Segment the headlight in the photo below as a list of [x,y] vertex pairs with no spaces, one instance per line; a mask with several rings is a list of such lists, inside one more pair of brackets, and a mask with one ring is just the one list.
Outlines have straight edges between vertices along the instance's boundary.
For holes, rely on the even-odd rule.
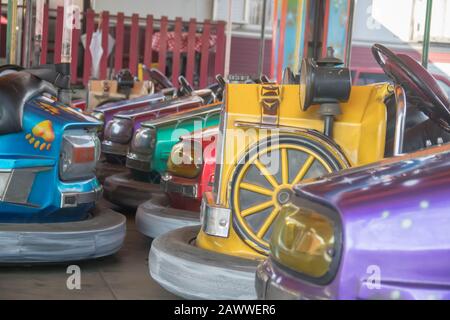
[[137,130],[132,140],[130,149],[132,153],[137,153],[146,155],[150,155],[155,146],[156,138],[156,129],[147,127],[142,127]]
[[100,155],[100,142],[95,133],[88,133],[82,130],[78,130],[74,131],[68,131],[64,133],[59,166],[61,180],[66,181],[89,179],[95,177],[95,167]]
[[131,140],[133,132],[133,120],[126,118],[115,118],[106,124],[105,133],[105,139],[110,141],[119,143],[124,144],[128,143]]
[[336,223],[327,216],[312,210],[297,207],[291,204],[282,208],[277,222],[274,227],[271,240],[271,253],[275,261],[279,262],[283,265],[310,278],[320,279],[329,276],[334,260],[337,260],[337,256],[339,248]]
[[174,175],[183,177],[188,178],[193,178],[197,177],[201,170],[203,158],[202,152],[203,152],[201,144],[191,140],[183,141],[175,145],[172,149],[167,165],[167,170]]

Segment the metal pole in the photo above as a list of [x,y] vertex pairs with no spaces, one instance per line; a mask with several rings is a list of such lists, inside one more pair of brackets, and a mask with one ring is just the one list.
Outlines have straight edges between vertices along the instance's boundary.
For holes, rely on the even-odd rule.
[[43,28],[43,24],[44,10],[45,0],[36,0],[36,16],[34,38],[34,50],[33,65],[36,66],[40,64],[40,60],[42,49]]
[[259,76],[263,75],[264,60],[265,46],[265,36],[266,16],[267,4],[267,0],[263,0],[262,17],[261,29],[260,40],[259,64],[258,68],[258,72]]
[[429,51],[430,43],[431,22],[432,16],[432,12],[433,0],[427,0],[426,14],[425,21],[425,25],[423,43],[422,62],[422,66],[423,64],[424,68],[428,68]]
[[17,33],[18,29],[17,27],[18,11],[17,13],[18,0],[8,0],[8,12],[7,35],[6,52],[7,64],[16,64],[17,59],[16,55],[17,53],[16,48],[17,50]]
[[62,44],[61,59],[61,63],[71,63],[71,50],[72,42],[73,20],[73,11],[74,9],[72,0],[64,0],[64,12],[63,31]]
[[396,114],[395,129],[394,146],[393,155],[398,156],[403,153],[404,135],[406,119],[407,110],[407,106],[406,95],[404,90],[401,86],[397,85],[394,89],[395,96],[396,102]]
[[23,66],[27,68],[30,67],[31,63],[31,54],[32,38],[32,34],[33,6],[33,0],[26,0],[25,19],[24,31],[25,33],[24,37],[23,56],[22,55],[23,62]]
[[[61,61],[62,67],[66,75],[70,76],[71,55],[72,55],[71,49],[72,47],[72,33],[74,26],[74,8],[72,0],[64,0],[64,8],[63,31],[62,40]],[[59,100],[63,103],[70,104],[71,100],[71,89],[60,89],[59,96]]]
[[349,8],[348,25],[346,49],[345,64],[346,67],[349,67],[350,65],[352,45],[353,25],[354,19],[355,1],[353,0],[349,0]]
[[225,60],[224,75],[225,79],[227,79],[230,71],[230,63],[231,47],[232,27],[232,0],[228,0],[228,7],[227,28],[226,48],[225,53]]

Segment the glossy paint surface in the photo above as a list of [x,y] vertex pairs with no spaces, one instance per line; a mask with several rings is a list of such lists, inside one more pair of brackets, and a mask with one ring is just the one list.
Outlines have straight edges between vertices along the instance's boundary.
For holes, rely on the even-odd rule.
[[132,99],[119,101],[120,102],[115,102],[107,103],[101,106],[96,107],[94,111],[99,111],[104,114],[104,118],[105,124],[111,120],[115,114],[120,112],[129,110],[142,108],[163,100],[164,96],[161,92],[150,95],[148,95]]
[[[207,114],[199,116],[192,115],[189,119],[185,119],[181,121],[170,122],[166,124],[156,125],[156,142],[151,165],[152,169],[162,174],[167,170],[167,161],[170,155],[170,153],[174,145],[180,141],[180,137],[194,131],[212,127],[218,125],[220,120],[220,110],[218,110]],[[203,111],[203,108],[198,108],[199,112]],[[178,115],[174,113],[174,118]]]
[[212,191],[212,186],[216,162],[216,148],[218,133],[218,127],[213,127],[207,128],[199,132],[195,132],[192,134],[182,137],[182,141],[186,141],[193,140],[202,144],[203,162],[201,172],[197,178],[189,179],[172,175],[172,182],[187,185],[198,185],[198,191],[197,198],[187,198],[179,193],[169,193],[169,197],[171,198],[171,204],[174,208],[195,211],[199,211],[203,194],[205,192]]
[[311,298],[318,297],[334,299],[450,299],[450,235],[448,231],[450,226],[450,145],[444,145],[359,168],[346,170],[300,186],[296,188],[297,197],[294,203],[301,205],[302,198],[334,208],[338,214],[343,226],[343,248],[338,272],[333,281],[327,286],[318,286],[301,280],[268,262],[264,266],[269,277],[276,279],[277,285],[296,292],[302,296]]
[[[353,86],[349,102],[341,104],[342,114],[335,120],[333,140],[339,147],[348,160],[351,166],[367,164],[383,159],[385,148],[387,114],[384,99],[388,93],[388,87],[385,83],[366,86]],[[221,155],[221,169],[215,176],[216,182],[219,186],[218,193],[219,205],[229,209],[232,200],[231,186],[237,163],[244,155],[251,146],[257,145],[263,135],[272,134],[267,129],[261,130],[262,108],[260,102],[261,85],[251,84],[229,84],[226,89],[225,122],[223,145],[232,147],[225,147]],[[282,97],[277,117],[279,130],[275,134],[290,134],[299,135],[299,132],[291,133],[286,128],[303,130],[305,129],[323,132],[323,121],[318,113],[319,106],[313,106],[306,111],[301,110],[298,85],[281,85],[280,89],[282,93]],[[242,257],[261,258],[261,254],[240,237],[232,225],[228,238],[221,238],[208,235],[201,230],[196,242],[198,246],[205,249]],[[236,126],[240,123],[252,124],[254,127],[243,127],[242,131],[249,128],[257,134],[248,135],[244,143],[236,143],[237,136],[229,133],[235,132]],[[319,143],[327,148],[336,158],[341,159],[335,149],[321,139]]]
[[101,124],[95,119],[47,98],[39,96],[28,101],[24,107],[23,124],[23,131],[0,136],[0,169],[7,169],[44,167],[48,170],[37,173],[28,201],[34,205],[28,206],[0,202],[0,222],[46,222],[79,220],[85,217],[93,204],[84,205],[80,208],[60,209],[61,192],[88,192],[100,187],[99,181],[95,178],[86,181],[68,182],[62,182],[59,178],[59,160],[63,134],[66,129],[94,129]]

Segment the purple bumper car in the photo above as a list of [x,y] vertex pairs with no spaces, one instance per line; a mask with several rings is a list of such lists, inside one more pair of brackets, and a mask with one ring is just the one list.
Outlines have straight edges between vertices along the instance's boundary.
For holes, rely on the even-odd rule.
[[327,177],[296,188],[293,204],[285,209],[278,222],[272,238],[271,257],[259,266],[256,278],[256,288],[260,299],[450,299],[450,145],[446,144],[409,155]]

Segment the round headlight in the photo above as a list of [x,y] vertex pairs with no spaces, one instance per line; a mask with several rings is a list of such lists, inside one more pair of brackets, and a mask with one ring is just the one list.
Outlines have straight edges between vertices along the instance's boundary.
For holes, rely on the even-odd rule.
[[334,222],[327,218],[326,216],[311,210],[297,207],[291,204],[283,207],[280,213],[279,219],[274,228],[271,240],[271,251],[272,257],[283,265],[297,272],[313,278],[322,278],[330,271],[331,265],[336,253],[336,246],[335,227]]
[[300,104],[303,111],[305,111],[311,106],[316,104],[335,103],[345,102],[349,100],[351,89],[351,76],[350,71],[348,68],[324,64],[319,65],[311,59],[306,58],[302,61],[300,81]]
[[186,140],[188,141],[183,141],[175,145],[173,148],[167,163],[168,172],[174,175],[183,177],[188,178],[196,178],[201,171],[203,159],[203,153],[202,146],[200,143],[190,140]]
[[123,144],[130,142],[133,134],[133,120],[126,118],[115,118],[107,123],[105,130],[105,140],[109,140],[115,142]]
[[135,152],[147,154],[150,154],[154,148],[155,142],[156,132],[154,128],[143,127],[138,129],[135,133],[131,143],[131,149],[130,147],[131,152]]

